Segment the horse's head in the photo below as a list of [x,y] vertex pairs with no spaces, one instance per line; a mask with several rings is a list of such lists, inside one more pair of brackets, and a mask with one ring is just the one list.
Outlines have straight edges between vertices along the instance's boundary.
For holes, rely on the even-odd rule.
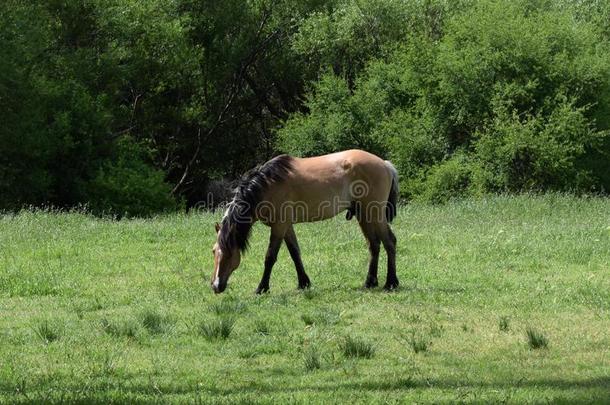
[[213,247],[214,261],[214,270],[211,281],[211,287],[215,293],[222,293],[226,288],[228,280],[232,272],[239,266],[241,258],[240,250],[236,245],[231,248],[221,248],[220,241],[223,237],[222,232],[230,232],[233,230],[223,230],[218,223],[215,226],[217,235],[217,239]]

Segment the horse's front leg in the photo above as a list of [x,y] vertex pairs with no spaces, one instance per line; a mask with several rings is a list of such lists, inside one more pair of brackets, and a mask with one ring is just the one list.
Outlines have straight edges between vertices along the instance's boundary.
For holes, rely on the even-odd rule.
[[277,259],[277,256],[283,239],[283,235],[279,235],[272,230],[270,238],[269,244],[265,258],[264,269],[263,275],[258,287],[256,290],[256,294],[260,294],[269,291],[269,283],[272,269]]
[[300,251],[296,235],[292,226],[289,227],[287,231],[284,239],[285,241],[292,259],[295,265],[296,270],[298,279],[298,288],[301,289],[310,288],[310,280],[305,271],[301,258]]

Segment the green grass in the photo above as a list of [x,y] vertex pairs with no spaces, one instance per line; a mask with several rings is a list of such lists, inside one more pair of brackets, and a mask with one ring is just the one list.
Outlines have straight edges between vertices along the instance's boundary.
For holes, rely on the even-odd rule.
[[49,344],[57,340],[61,337],[61,330],[59,326],[45,319],[38,322],[34,325],[34,330],[36,334],[39,338],[44,344]]
[[[321,223],[296,225],[304,263],[313,284],[312,291],[298,291],[295,270],[284,246],[271,278],[271,292],[258,297],[253,294],[261,276],[269,229],[259,224],[254,228],[251,247],[222,295],[214,295],[208,286],[212,270],[213,225],[223,213],[162,216],[156,219],[116,221],[75,213],[26,212],[0,217],[0,403],[272,403],[351,402],[366,403],[604,403],[610,394],[610,199],[548,195],[494,198],[454,202],[444,206],[410,205],[401,208],[393,227],[398,240],[397,265],[401,286],[396,292],[363,289],[369,253],[355,221],[345,221],[343,216]],[[370,358],[349,355],[358,344],[345,344],[349,336],[374,353]],[[426,340],[426,349],[417,352],[408,339],[412,336]],[[530,341],[540,342],[543,336],[548,348],[532,350]],[[383,287],[385,258],[382,254],[379,278]],[[531,325],[539,336],[526,336]]]
[[[418,334],[413,332],[408,340],[408,342],[412,349],[414,353],[426,352],[431,344],[431,340],[426,335]],[[466,325],[462,325],[462,330],[466,332],[468,329]]]
[[526,331],[527,339],[528,344],[531,349],[540,349],[548,347],[548,340],[545,335],[541,332],[535,329],[528,327]]
[[103,331],[108,334],[115,337],[121,337],[134,338],[138,335],[139,329],[139,325],[135,321],[130,319],[126,320],[123,319],[119,320],[110,320],[106,318],[102,318],[100,321],[100,325]]
[[321,357],[319,351],[316,346],[309,346],[304,350],[303,357],[304,366],[307,371],[312,371],[321,368]]
[[510,321],[509,317],[505,316],[501,316],[499,319],[499,329],[506,332],[509,331],[510,327]]
[[357,337],[348,336],[340,343],[340,348],[344,356],[350,358],[364,358],[368,359],[373,357],[375,353],[375,347],[369,342],[361,338]]
[[145,308],[140,315],[141,322],[143,327],[151,334],[161,334],[165,333],[170,332],[174,323],[169,316],[161,314],[159,311],[153,308]]
[[204,337],[209,340],[223,340],[228,339],[233,329],[235,323],[234,319],[227,317],[222,317],[217,319],[207,319],[200,322],[198,330],[200,335]]

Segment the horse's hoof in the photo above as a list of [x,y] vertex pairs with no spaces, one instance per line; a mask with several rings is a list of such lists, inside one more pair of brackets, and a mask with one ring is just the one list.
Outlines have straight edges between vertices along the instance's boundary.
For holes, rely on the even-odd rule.
[[264,293],[268,293],[269,291],[269,287],[267,286],[260,286],[255,290],[255,294],[260,295]]
[[298,289],[306,289],[310,288],[311,284],[309,279],[303,281],[299,281],[298,285]]
[[396,280],[394,281],[385,283],[384,290],[387,291],[391,291],[395,290],[399,287],[399,283],[398,280]]
[[365,288],[369,289],[374,288],[378,286],[378,281],[376,278],[372,280],[367,279],[364,285]]

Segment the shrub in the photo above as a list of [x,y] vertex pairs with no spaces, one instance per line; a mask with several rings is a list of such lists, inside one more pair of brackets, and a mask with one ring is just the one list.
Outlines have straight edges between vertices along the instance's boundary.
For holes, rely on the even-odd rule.
[[419,196],[415,197],[419,200],[435,203],[443,203],[454,197],[464,197],[468,195],[470,191],[472,172],[472,167],[464,155],[459,154],[447,160],[432,167],[422,183],[418,191]]
[[91,210],[95,213],[109,213],[121,216],[147,216],[157,213],[176,210],[182,205],[171,196],[171,186],[165,182],[163,172],[154,168],[145,162],[145,151],[143,147],[126,138],[119,141],[116,159],[105,163],[100,167],[95,177],[88,186],[89,203]]
[[[438,25],[413,30],[412,36],[397,37],[358,71],[353,81],[338,72],[326,72],[314,86],[307,99],[309,114],[299,113],[290,118],[279,132],[280,148],[303,155],[323,153],[356,147],[364,148],[394,161],[401,175],[403,197],[439,202],[455,197],[492,192],[520,192],[526,190],[599,190],[610,185],[609,165],[610,145],[608,110],[610,106],[610,50],[602,31],[588,12],[562,3],[545,2],[476,0],[445,9],[440,2],[429,2],[419,15],[438,15]],[[333,36],[344,22],[320,17],[328,35]],[[317,42],[311,37],[303,42]]]
[[476,155],[482,169],[475,180],[479,186],[488,191],[521,191],[549,189],[554,190],[566,190],[583,188],[591,184],[589,173],[581,169],[578,163],[580,158],[607,134],[593,130],[585,117],[586,108],[577,108],[565,99],[562,103],[556,106],[550,115],[545,117],[541,115],[521,117],[503,112],[499,112],[490,125],[479,136],[475,144]]

